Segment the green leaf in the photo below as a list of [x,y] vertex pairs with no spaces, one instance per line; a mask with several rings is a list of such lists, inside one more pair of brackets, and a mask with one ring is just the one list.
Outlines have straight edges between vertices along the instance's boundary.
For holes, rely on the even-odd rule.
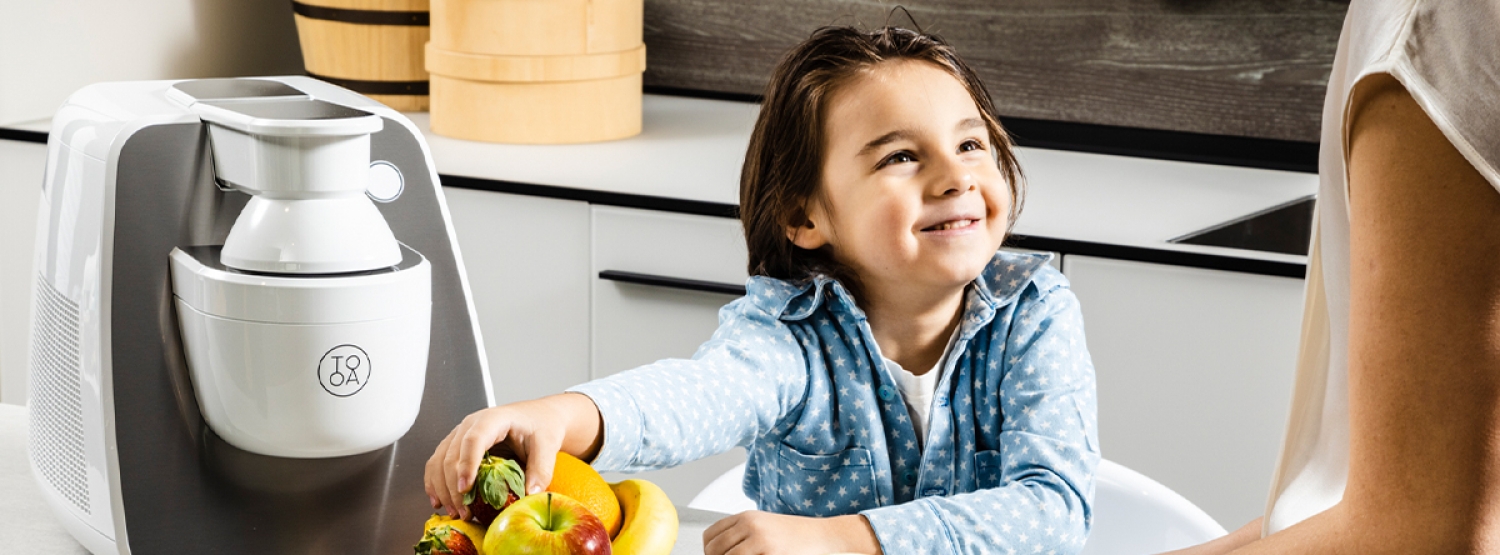
[[[502,508],[511,493],[515,493],[518,498],[524,496],[524,472],[516,461],[499,457],[487,456],[480,466],[476,482],[480,497],[489,505],[496,508]],[[466,493],[466,504],[471,501]]]
[[424,532],[424,536],[414,548],[415,555],[432,555],[435,553],[453,553],[447,546],[448,533],[451,529],[448,525]]

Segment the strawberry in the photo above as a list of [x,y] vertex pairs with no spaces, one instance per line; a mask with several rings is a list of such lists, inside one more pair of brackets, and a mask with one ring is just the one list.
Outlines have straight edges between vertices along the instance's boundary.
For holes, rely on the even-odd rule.
[[479,547],[483,542],[484,531],[469,523],[437,515],[433,515],[424,526],[424,536],[414,547],[415,555],[479,555]]
[[463,501],[467,506],[473,521],[487,528],[500,512],[524,495],[524,473],[517,461],[493,456],[486,456],[479,466],[474,484],[464,496]]

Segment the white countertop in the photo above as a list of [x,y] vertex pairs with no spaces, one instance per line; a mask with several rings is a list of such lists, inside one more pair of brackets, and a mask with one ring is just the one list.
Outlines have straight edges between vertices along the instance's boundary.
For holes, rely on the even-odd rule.
[[44,502],[42,494],[31,473],[26,445],[27,412],[23,406],[0,403],[0,544],[6,552],[26,545],[25,552],[43,555],[88,555],[87,551],[70,536]]
[[51,125],[51,119],[41,119],[7,124],[2,127],[6,128],[27,131],[31,131],[45,133],[49,132]]
[[[1318,177],[1314,174],[1020,147],[1017,153],[1029,181],[1023,214],[1014,230],[1020,235],[1305,264],[1305,257],[1226,248],[1170,244],[1167,240],[1316,193]],[[425,134],[440,174],[595,191],[671,198],[737,205],[740,168],[759,106],[751,103],[652,95],[645,95],[643,133],[630,139],[575,145],[504,145],[459,140],[431,134],[426,113],[406,114]]]

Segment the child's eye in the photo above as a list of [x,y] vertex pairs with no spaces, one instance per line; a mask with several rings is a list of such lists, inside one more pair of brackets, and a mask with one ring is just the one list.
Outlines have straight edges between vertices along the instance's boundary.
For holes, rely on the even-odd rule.
[[902,163],[915,162],[916,160],[912,154],[906,151],[898,151],[889,155],[880,161],[876,168],[886,167],[885,166],[896,163]]
[[966,152],[976,150],[985,150],[984,144],[979,141],[974,139],[970,139],[961,144],[959,150],[961,152]]

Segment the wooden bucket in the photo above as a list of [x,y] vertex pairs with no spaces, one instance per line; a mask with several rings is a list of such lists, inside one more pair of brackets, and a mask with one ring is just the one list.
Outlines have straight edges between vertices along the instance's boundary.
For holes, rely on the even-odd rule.
[[306,70],[309,75],[358,92],[400,111],[421,111],[429,109],[429,77],[424,65],[423,48],[430,38],[429,0],[293,0],[293,8]]
[[548,144],[589,142],[624,138],[638,134],[641,128],[641,76],[645,68],[645,47],[642,41],[642,0],[432,0],[432,38],[425,52],[432,85],[431,128],[434,133],[462,139],[511,143]]

